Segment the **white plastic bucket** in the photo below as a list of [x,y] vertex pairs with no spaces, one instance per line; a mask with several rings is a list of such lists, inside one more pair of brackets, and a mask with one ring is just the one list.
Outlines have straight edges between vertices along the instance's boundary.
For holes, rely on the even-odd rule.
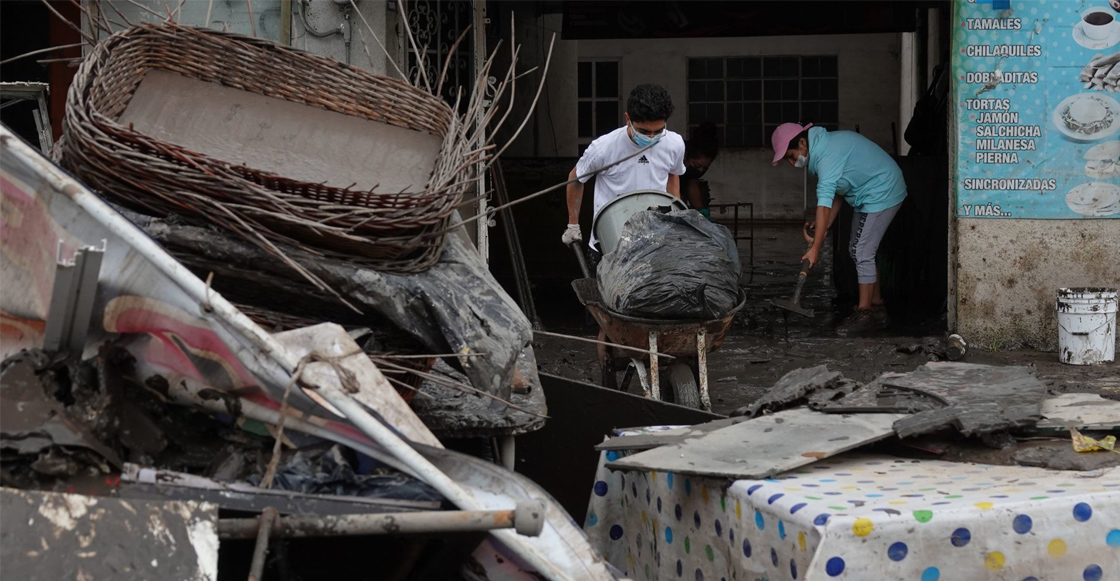
[[674,210],[683,210],[688,209],[680,199],[667,193],[654,190],[643,190],[622,195],[606,203],[594,218],[592,228],[601,250],[604,255],[614,251],[621,237],[621,231],[626,222],[634,215],[640,212],[659,207],[669,207]]
[[1118,307],[1117,290],[1105,288],[1059,288],[1056,306],[1059,335],[1060,362],[1076,365],[1090,365],[1111,362],[1115,360],[1116,318]]

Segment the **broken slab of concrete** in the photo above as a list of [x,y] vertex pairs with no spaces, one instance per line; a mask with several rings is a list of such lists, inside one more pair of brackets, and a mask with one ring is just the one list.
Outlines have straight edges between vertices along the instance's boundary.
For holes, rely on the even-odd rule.
[[[796,369],[785,375],[759,399],[751,405],[742,407],[732,412],[731,416],[741,416],[754,417],[764,412],[772,412],[799,404],[810,394],[820,390],[827,390],[835,387],[841,382],[842,376],[839,372],[829,371],[826,365],[821,365],[816,367]],[[831,393],[824,397],[833,397],[835,393]]]
[[1106,451],[1086,452],[1076,452],[1067,440],[1066,441],[1048,442],[1038,446],[1023,449],[1016,452],[1013,458],[1016,463],[1023,466],[1037,467],[1056,470],[1087,471],[1120,466],[1120,455]]
[[887,387],[884,382],[906,375],[899,373],[884,373],[871,382],[836,401],[829,402],[820,407],[820,410],[829,413],[904,413],[909,414],[941,408],[945,403],[937,398],[923,393]]
[[893,414],[862,414],[854,415],[822,414],[803,407],[760,417],[677,443],[638,453],[606,464],[611,469],[667,472],[736,479],[752,479],[765,478],[892,436],[894,422],[904,416]]
[[715,431],[744,422],[750,419],[746,417],[734,417],[716,420],[706,423],[660,431],[653,433],[615,437],[595,446],[596,451],[611,450],[646,450],[668,445],[679,444],[690,438],[697,438]]
[[1067,430],[1071,427],[1084,430],[1120,430],[1120,402],[1107,399],[1096,394],[1082,393],[1069,393],[1046,399],[1042,402],[1041,413],[1043,418],[1033,427],[1040,430]]
[[807,404],[809,408],[818,411],[830,404],[846,397],[862,387],[859,382],[843,377],[833,386],[814,390],[807,395]]
[[[612,438],[596,446],[595,450],[645,450],[667,445],[678,444],[689,438],[696,438],[721,429],[749,420],[748,413],[700,424],[645,434]],[[810,410],[818,410],[825,406],[850,394],[860,387],[860,383],[841,377],[830,387],[821,387],[808,392],[804,399]],[[748,406],[733,413],[743,410],[748,410]]]
[[1041,419],[1041,403],[1046,394],[1045,385],[1024,366],[1010,366],[1002,367],[964,363],[943,362],[927,364],[910,373],[883,380],[884,388],[893,388],[920,393],[944,402],[945,407],[915,414],[899,420],[895,425],[896,432],[902,438],[931,432],[949,426],[955,427],[962,435],[972,436],[1004,430],[1032,427]]

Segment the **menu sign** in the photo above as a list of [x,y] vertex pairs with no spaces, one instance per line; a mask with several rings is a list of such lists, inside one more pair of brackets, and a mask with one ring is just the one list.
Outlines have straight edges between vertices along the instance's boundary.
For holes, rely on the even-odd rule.
[[1120,218],[1120,0],[1021,0],[955,0],[953,47],[954,98],[957,109],[957,212],[960,217],[1003,218]]

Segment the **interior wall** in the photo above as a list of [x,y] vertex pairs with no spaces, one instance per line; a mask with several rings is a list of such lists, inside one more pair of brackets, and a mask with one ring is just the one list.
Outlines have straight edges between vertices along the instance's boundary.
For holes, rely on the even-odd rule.
[[[578,59],[619,59],[624,100],[630,89],[639,83],[654,83],[666,86],[677,108],[669,127],[683,134],[689,122],[687,107],[687,62],[690,57],[782,55],[837,55],[839,59],[839,100],[840,128],[850,130],[857,129],[889,152],[894,153],[893,123],[899,122],[900,48],[899,34],[872,34],[867,35],[792,36],[774,37],[642,40],[588,40],[563,42],[577,45],[575,62],[557,63],[550,75],[564,75],[564,81],[556,83],[552,93],[565,92],[551,101],[571,104],[552,108],[551,126],[564,129],[558,136],[560,155],[575,156],[577,151],[575,132],[577,126],[575,72]],[[713,203],[742,201],[755,203],[755,217],[763,219],[800,219],[804,209],[804,173],[790,167],[771,167],[772,151],[768,148],[724,148],[706,177],[712,186]],[[563,65],[571,68],[567,76],[560,72]]]

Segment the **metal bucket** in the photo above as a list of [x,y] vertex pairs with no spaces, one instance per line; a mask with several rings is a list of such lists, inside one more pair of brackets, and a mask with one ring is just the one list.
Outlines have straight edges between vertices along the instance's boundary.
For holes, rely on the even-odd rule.
[[1076,365],[1088,365],[1112,362],[1115,358],[1117,299],[1117,290],[1104,288],[1064,288],[1059,290],[1056,304],[1059,333],[1059,350],[1061,362]]
[[617,246],[623,226],[634,214],[651,209],[663,207],[668,207],[674,210],[687,210],[686,205],[679,199],[665,192],[653,190],[643,190],[634,192],[617,197],[605,204],[594,218],[592,229],[603,255],[614,251]]

